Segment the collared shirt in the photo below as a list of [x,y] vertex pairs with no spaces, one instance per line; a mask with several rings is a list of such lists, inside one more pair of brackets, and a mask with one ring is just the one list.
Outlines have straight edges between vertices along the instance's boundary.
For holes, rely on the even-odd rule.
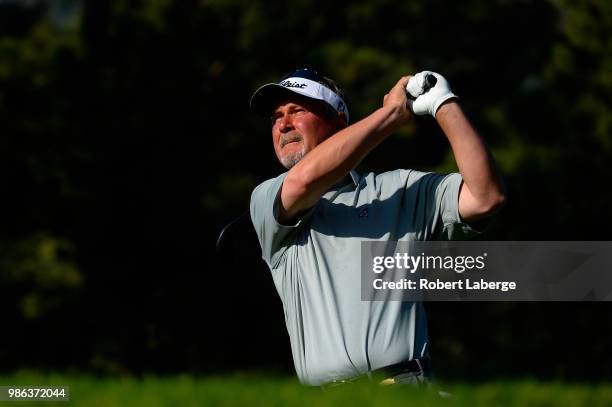
[[361,176],[354,172],[323,194],[313,208],[293,225],[283,225],[278,222],[279,193],[286,173],[260,184],[252,193],[250,206],[251,216],[262,250],[262,257],[270,268],[275,285],[283,304],[286,324],[290,338],[294,363],[300,382],[309,385],[317,385],[358,375],[406,360],[428,356],[426,315],[421,303],[393,301],[361,301],[360,254],[362,241],[401,241],[444,240],[462,238],[475,233],[458,215],[458,197],[462,179],[458,172],[447,175],[406,170],[397,170],[377,175],[372,173]]

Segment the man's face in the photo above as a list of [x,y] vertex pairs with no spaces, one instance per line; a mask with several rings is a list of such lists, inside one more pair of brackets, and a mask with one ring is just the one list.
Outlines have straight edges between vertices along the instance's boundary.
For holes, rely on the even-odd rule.
[[306,98],[291,97],[278,102],[272,116],[272,132],[274,148],[278,159],[285,168],[290,169],[315,147],[338,130],[338,118],[331,117],[320,102],[313,101]]

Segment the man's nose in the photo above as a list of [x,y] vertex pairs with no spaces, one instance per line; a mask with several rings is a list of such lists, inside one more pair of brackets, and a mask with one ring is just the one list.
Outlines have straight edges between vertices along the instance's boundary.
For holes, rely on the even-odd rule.
[[284,115],[280,117],[280,119],[279,128],[281,132],[286,132],[290,131],[294,129],[290,115]]

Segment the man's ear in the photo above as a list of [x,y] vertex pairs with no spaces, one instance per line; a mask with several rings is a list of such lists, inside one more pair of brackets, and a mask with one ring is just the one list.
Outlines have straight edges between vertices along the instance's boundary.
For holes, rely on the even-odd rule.
[[335,125],[337,130],[339,131],[343,129],[348,126],[347,125],[346,116],[344,112],[337,112]]

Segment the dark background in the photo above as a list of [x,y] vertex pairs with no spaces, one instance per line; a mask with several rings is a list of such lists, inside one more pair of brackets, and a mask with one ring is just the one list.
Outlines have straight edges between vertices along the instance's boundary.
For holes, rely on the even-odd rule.
[[[194,1],[4,1],[0,1],[0,361],[3,372],[22,368],[122,374],[189,372],[206,374],[250,369],[294,372],[282,308],[247,218],[228,232],[222,251],[214,251],[220,228],[247,209],[250,192],[257,184],[282,172],[272,150],[269,123],[248,112],[251,91],[306,63],[336,79],[345,89],[354,122],[379,106],[385,93],[402,75],[428,69],[444,73],[467,112],[495,154],[509,189],[509,201],[482,239],[491,240],[609,240],[610,162],[612,155],[612,3],[607,1],[385,1],[283,2],[222,0]],[[610,303],[427,303],[436,374],[455,380],[526,376],[548,379],[599,380],[612,378]],[[441,171],[456,170],[447,142],[432,119],[418,117],[417,122],[386,141],[366,159],[359,169],[379,171],[401,167]]]

